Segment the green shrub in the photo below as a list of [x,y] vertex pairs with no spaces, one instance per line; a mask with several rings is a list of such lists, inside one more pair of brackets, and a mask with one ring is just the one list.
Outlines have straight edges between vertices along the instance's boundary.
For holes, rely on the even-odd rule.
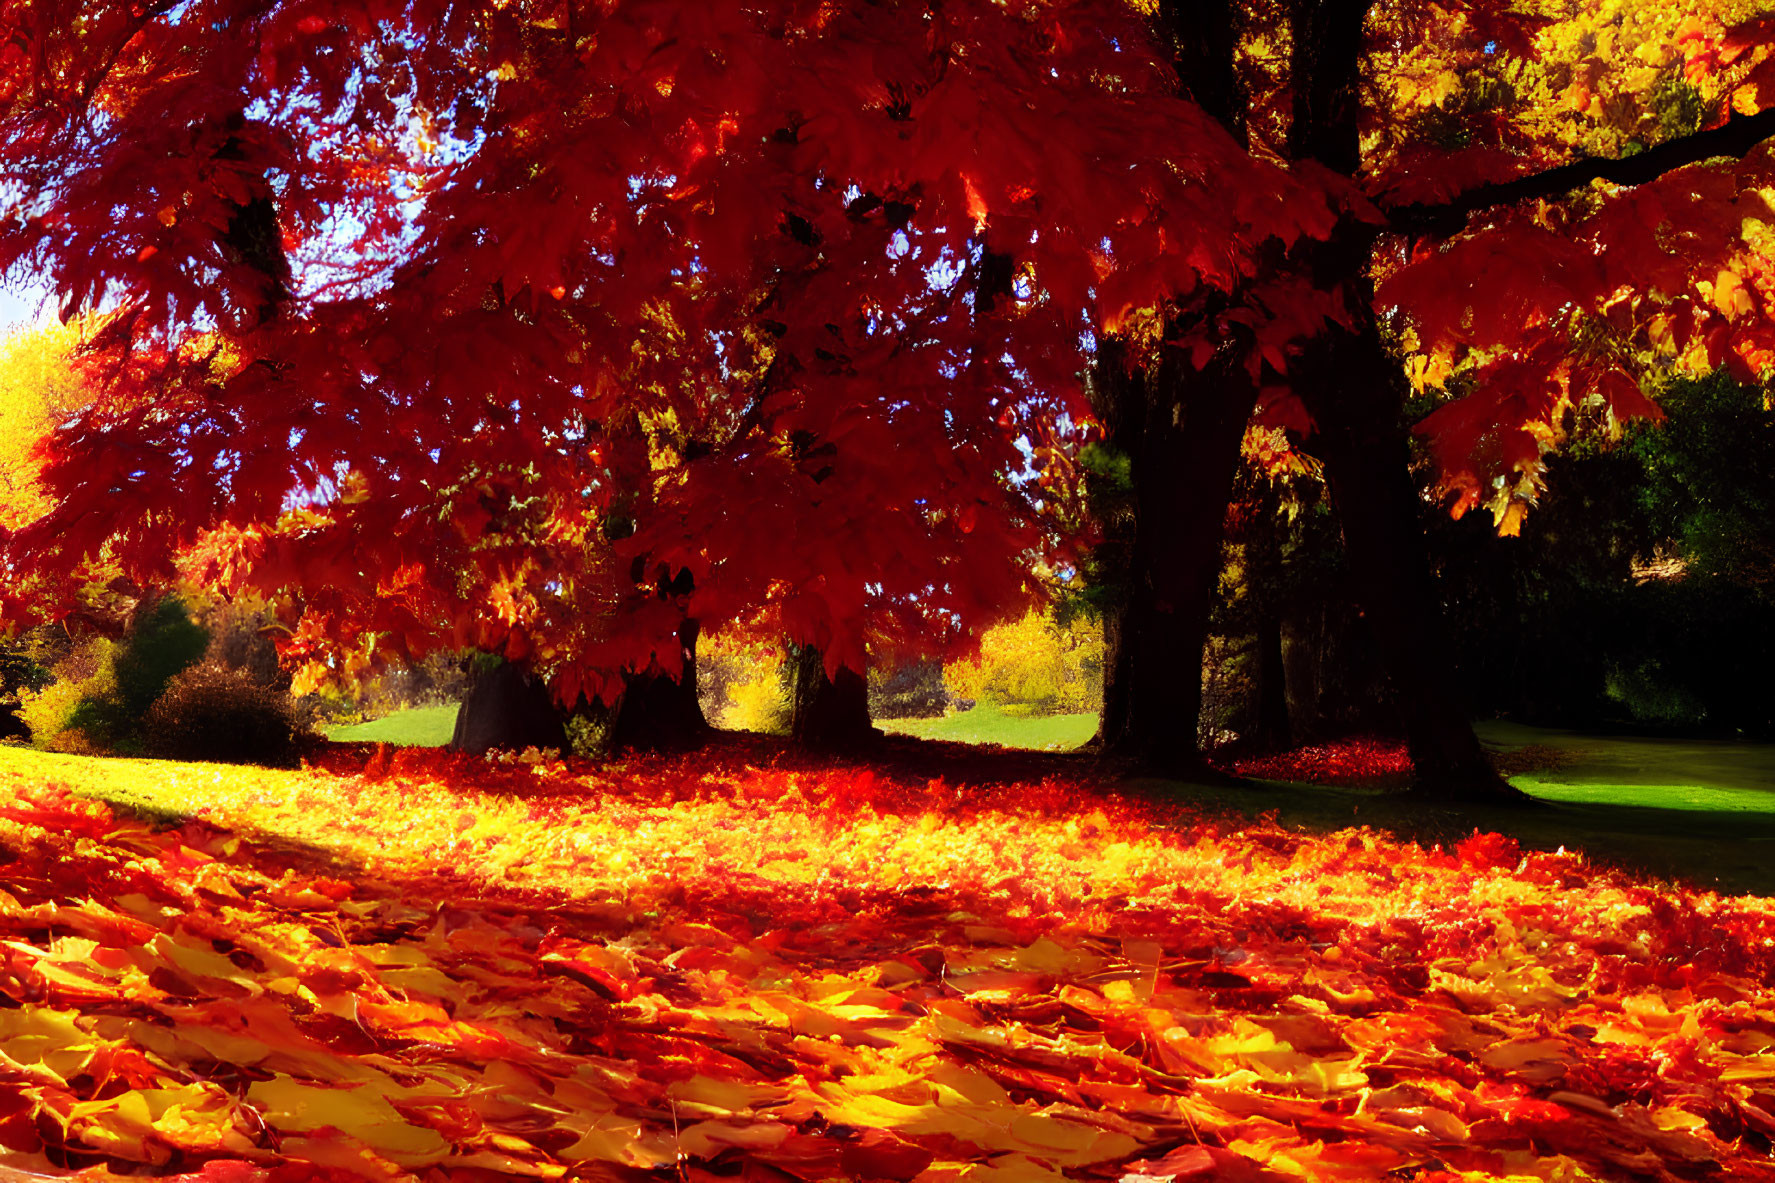
[[[97,636],[88,638],[54,666],[55,679],[38,689],[20,688],[20,716],[32,732],[32,745],[40,749],[75,754],[93,754],[100,750],[99,740],[75,720],[84,703],[115,698],[114,642]],[[89,717],[81,723],[94,723]]]
[[200,660],[208,644],[210,634],[192,620],[182,600],[168,596],[138,611],[128,634],[118,643],[95,637],[80,645],[56,667],[57,681],[38,692],[21,694],[22,715],[33,732],[33,743],[45,749],[78,754],[138,754],[144,750],[139,733],[143,717],[176,675]]
[[183,760],[284,765],[295,763],[300,738],[289,693],[266,685],[244,672],[205,662],[175,675],[144,717],[142,731],[149,755]]
[[944,683],[942,663],[932,660],[913,660],[890,667],[872,665],[868,679],[868,697],[870,717],[874,719],[933,718],[942,717],[953,700]]
[[1707,721],[1707,706],[1696,694],[1669,675],[1656,658],[1646,658],[1633,665],[1624,664],[1609,670],[1605,680],[1605,692],[1609,700],[1619,705],[1635,724],[1665,728],[1702,727]]
[[77,733],[83,742],[64,743],[63,750],[98,753],[105,752],[122,755],[138,755],[142,750],[133,733],[135,720],[128,715],[118,697],[112,693],[80,698],[66,718],[63,729],[64,733]]
[[139,615],[115,660],[117,704],[122,721],[131,722],[141,719],[153,703],[160,698],[175,675],[199,662],[209,645],[209,632],[192,620],[183,602],[175,597],[165,597]]
[[600,701],[587,702],[583,699],[564,721],[563,728],[568,740],[567,753],[574,756],[601,759],[609,756],[613,738],[613,712]]
[[92,635],[76,641],[63,636],[61,646],[46,644],[41,637],[33,642],[16,691],[19,717],[30,728],[32,744],[41,749],[74,754],[138,754],[144,750],[140,732],[144,716],[177,674],[201,660],[209,644],[210,632],[193,621],[182,600],[170,596],[142,606],[125,636],[120,641]]

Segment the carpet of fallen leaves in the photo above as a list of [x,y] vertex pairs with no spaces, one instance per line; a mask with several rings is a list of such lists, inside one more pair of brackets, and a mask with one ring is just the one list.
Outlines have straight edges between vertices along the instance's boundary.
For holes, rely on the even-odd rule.
[[[1236,828],[1081,782],[965,787],[886,776],[861,766],[783,767],[734,752],[595,768],[487,764],[409,754],[298,772],[22,757],[0,765],[0,1168],[195,1177],[210,1183],[320,1179],[1040,1180],[1775,1179],[1775,903],[1659,886],[1477,833],[1451,850],[1402,845],[1363,829],[1310,837],[1267,824]],[[159,826],[86,797],[150,798],[193,819]]]
[[[1215,761],[1228,772],[1244,777],[1365,788],[1403,788],[1409,785],[1414,767],[1405,742],[1396,738],[1357,736],[1270,753],[1234,755]],[[1507,776],[1559,767],[1572,761],[1572,752],[1536,743],[1492,754],[1492,763]]]

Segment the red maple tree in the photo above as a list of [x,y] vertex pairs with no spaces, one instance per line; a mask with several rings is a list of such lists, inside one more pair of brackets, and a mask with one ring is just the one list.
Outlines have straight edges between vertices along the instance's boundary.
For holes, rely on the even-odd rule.
[[950,5],[346,5],[229,2],[105,11],[87,20],[62,3],[23,4],[9,11],[0,146],[23,199],[0,231],[0,264],[36,266],[69,309],[98,305],[111,314],[88,359],[105,390],[95,409],[54,436],[43,483],[57,507],[7,543],[8,563],[67,581],[100,555],[142,579],[168,576],[179,560],[212,582],[274,594],[293,614],[287,655],[345,670],[374,657],[467,643],[502,653],[549,676],[560,698],[616,695],[623,672],[676,676],[697,622],[760,621],[824,652],[828,671],[861,665],[865,643],[914,634],[936,649],[984,625],[1025,594],[1030,506],[1012,481],[1028,389],[1073,409],[1090,335],[1176,295],[1239,283],[1262,245],[1330,231],[1333,216],[1319,190],[1252,156],[1178,92],[1139,15],[1105,2]]

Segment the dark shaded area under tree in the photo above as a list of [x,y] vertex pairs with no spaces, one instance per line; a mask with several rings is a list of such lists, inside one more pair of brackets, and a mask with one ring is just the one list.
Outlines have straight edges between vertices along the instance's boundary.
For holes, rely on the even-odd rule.
[[1593,430],[1550,459],[1546,492],[1516,538],[1496,538],[1486,514],[1451,521],[1439,513],[1428,518],[1441,595],[1450,608],[1457,665],[1477,709],[1540,725],[1768,739],[1775,736],[1775,544],[1775,420],[1765,390],[1720,376],[1672,383],[1661,396],[1666,422],[1637,424],[1614,447]]
[[[1661,394],[1666,422],[1634,424],[1620,441],[1611,441],[1603,425],[1574,423],[1566,449],[1548,458],[1547,488],[1515,537],[1499,537],[1489,514],[1477,511],[1456,521],[1428,498],[1418,501],[1435,598],[1442,605],[1460,694],[1475,714],[1549,727],[1722,738],[1775,738],[1775,698],[1767,672],[1775,666],[1775,464],[1775,416],[1763,388],[1717,377],[1672,382]],[[1228,541],[1225,589],[1213,623],[1222,665],[1210,674],[1224,686],[1206,705],[1204,729],[1237,733],[1245,746],[1272,750],[1260,713],[1270,689],[1262,633],[1279,634],[1289,731],[1296,744],[1361,733],[1401,734],[1398,703],[1376,662],[1373,636],[1360,610],[1343,539],[1320,482],[1297,476],[1274,484],[1248,467],[1241,475]]]

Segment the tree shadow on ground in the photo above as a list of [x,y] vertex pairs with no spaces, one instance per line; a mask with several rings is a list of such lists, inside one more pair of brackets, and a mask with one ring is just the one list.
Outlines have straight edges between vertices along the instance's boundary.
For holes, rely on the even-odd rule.
[[[1526,766],[1511,769],[1518,785],[1544,802],[1545,808],[1524,810],[1478,806],[1440,807],[1384,789],[1267,781],[1211,785],[1129,776],[1128,770],[1086,751],[1055,752],[994,747],[889,734],[864,751],[842,755],[809,753],[778,737],[715,731],[699,758],[732,766],[817,773],[849,769],[915,784],[938,780],[962,790],[1058,780],[1079,787],[1083,794],[1132,795],[1234,823],[1273,813],[1281,824],[1320,832],[1364,825],[1424,845],[1450,845],[1478,830],[1507,834],[1527,849],[1579,849],[1602,865],[1723,893],[1775,894],[1775,793],[1755,789],[1762,764],[1775,759],[1775,749],[1765,745],[1698,744],[1549,732],[1503,725],[1485,730],[1505,759],[1533,748]],[[528,797],[561,792],[520,767],[503,772],[475,760],[477,787]],[[378,759],[374,745],[338,745],[333,772],[360,769]],[[671,757],[635,756],[624,763],[639,773]],[[569,769],[595,773],[610,765],[574,760]],[[417,766],[428,759],[421,748],[408,757]],[[403,758],[396,751],[389,766],[398,771]],[[1552,765],[1535,770],[1536,756]]]
[[1440,808],[1386,791],[1282,782],[1260,782],[1236,788],[1146,780],[1144,789],[1235,820],[1273,814],[1278,823],[1319,833],[1363,825],[1404,840],[1447,847],[1478,830],[1499,832],[1517,840],[1525,849],[1579,851],[1600,864],[1636,874],[1730,894],[1775,895],[1775,794],[1770,794],[1768,810],[1688,809],[1607,801],[1560,800],[1538,795],[1539,784],[1526,786],[1545,806],[1527,810],[1474,806]]
[[[1450,845],[1478,830],[1507,834],[1529,850],[1579,849],[1603,866],[1725,893],[1775,894],[1775,792],[1761,791],[1759,769],[1775,758],[1775,746],[1699,744],[1550,733],[1525,728],[1493,727],[1486,730],[1518,785],[1544,803],[1544,808],[1439,807],[1394,791],[1272,781],[1211,785],[1137,777],[1087,751],[1049,752],[890,736],[869,751],[849,758],[809,755],[771,738],[723,732],[714,747],[769,766],[815,770],[853,763],[908,781],[937,780],[970,788],[1061,779],[1107,795],[1131,794],[1227,820],[1258,818],[1273,812],[1282,824],[1320,832],[1365,825],[1425,845]],[[1510,755],[1532,744],[1529,761],[1512,768]]]

